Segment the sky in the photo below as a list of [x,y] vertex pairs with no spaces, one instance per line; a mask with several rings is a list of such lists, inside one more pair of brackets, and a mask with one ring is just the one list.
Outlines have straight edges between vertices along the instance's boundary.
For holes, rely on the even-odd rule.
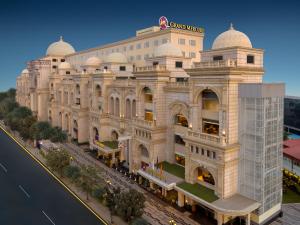
[[231,22],[236,29],[247,34],[255,48],[261,48],[265,50],[264,62],[265,70],[264,82],[286,82],[286,95],[300,96],[300,1],[294,0],[276,1],[260,0],[243,1],[239,0],[213,1],[204,0],[189,1],[161,0],[117,1],[113,0],[105,1],[100,0],[94,1],[85,0],[69,1],[64,0],[38,1],[28,0],[24,1],[10,0],[0,0],[0,91],[4,91],[11,87],[15,87],[16,78],[26,66],[28,61],[44,56],[47,48],[53,42],[58,41],[60,35],[64,36],[64,40],[72,44],[77,51],[128,38],[134,36],[136,30],[156,25],[160,16],[164,15],[170,20],[179,23],[197,26],[205,29],[204,49],[210,49],[214,40],[218,35],[229,28]]

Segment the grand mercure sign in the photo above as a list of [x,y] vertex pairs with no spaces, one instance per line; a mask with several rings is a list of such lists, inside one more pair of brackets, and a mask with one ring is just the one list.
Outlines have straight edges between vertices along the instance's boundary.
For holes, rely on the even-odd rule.
[[164,30],[170,28],[185,30],[191,31],[194,32],[203,33],[204,31],[204,29],[202,28],[189,25],[181,24],[174,22],[168,22],[168,20],[165,16],[161,16],[159,19],[159,25],[161,30]]

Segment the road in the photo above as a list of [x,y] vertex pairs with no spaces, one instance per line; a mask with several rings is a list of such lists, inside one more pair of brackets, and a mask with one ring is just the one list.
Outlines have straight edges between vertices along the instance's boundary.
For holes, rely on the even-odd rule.
[[102,225],[102,223],[86,208],[36,162],[18,145],[0,129],[0,224],[3,225]]

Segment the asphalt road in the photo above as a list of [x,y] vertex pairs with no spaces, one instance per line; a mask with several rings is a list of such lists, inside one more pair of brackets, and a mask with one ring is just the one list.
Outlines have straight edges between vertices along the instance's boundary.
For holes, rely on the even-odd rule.
[[0,129],[0,225],[103,225],[97,218],[77,200],[35,161],[9,137]]

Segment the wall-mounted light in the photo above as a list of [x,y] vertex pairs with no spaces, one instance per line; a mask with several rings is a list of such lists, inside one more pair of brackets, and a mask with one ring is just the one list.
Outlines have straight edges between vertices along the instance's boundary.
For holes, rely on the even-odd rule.
[[192,128],[192,124],[190,122],[189,127],[191,130]]
[[226,131],[224,129],[222,132],[223,137],[224,136],[226,135]]

